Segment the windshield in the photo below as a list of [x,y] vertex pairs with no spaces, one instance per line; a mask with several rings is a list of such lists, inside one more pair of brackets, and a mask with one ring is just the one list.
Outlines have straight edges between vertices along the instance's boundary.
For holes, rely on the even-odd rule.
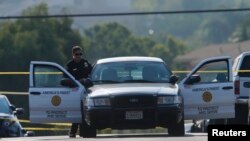
[[5,99],[4,98],[0,98],[0,113],[10,114],[10,109],[9,105]]
[[131,61],[127,62],[115,62],[109,63],[97,64],[94,68],[92,72],[91,77],[94,83],[137,83],[135,82],[144,83],[164,83],[169,82],[169,79],[172,73],[171,72],[166,66],[163,62],[159,62],[139,61]]

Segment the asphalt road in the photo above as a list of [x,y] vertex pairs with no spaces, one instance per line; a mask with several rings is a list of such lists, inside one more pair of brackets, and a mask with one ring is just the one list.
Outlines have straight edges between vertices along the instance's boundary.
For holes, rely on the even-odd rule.
[[4,138],[0,139],[2,141],[66,141],[70,140],[77,141],[101,141],[167,141],[165,140],[172,141],[207,141],[207,133],[185,133],[187,134],[183,137],[173,137],[169,136],[166,134],[158,134],[160,133],[156,134],[114,134],[98,135],[97,138],[84,138],[84,139],[80,137],[72,138],[67,137],[69,136],[48,136],[32,137],[12,138]]

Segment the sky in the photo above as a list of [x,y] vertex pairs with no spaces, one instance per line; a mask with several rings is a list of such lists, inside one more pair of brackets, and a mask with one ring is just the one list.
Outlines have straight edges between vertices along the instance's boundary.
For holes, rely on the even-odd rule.
[[59,8],[68,7],[70,8],[70,12],[76,14],[76,13],[85,12],[101,12],[124,11],[128,11],[130,6],[130,0],[0,0],[0,15],[3,16],[9,16],[20,15],[23,10],[27,8],[38,4],[43,2],[48,4],[49,8]]

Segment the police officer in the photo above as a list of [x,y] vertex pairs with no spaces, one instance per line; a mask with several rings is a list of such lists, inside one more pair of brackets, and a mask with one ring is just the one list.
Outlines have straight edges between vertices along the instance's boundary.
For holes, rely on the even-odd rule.
[[[83,51],[81,47],[79,46],[74,46],[72,49],[72,54],[73,58],[66,64],[66,68],[68,71],[68,72],[72,74],[75,78],[76,79],[80,81],[83,79],[87,79],[90,74],[92,70],[92,66],[91,65],[87,60],[82,57],[83,53]],[[72,125],[69,133],[69,137],[73,137],[74,138],[76,137],[76,133],[78,129],[79,123],[72,123]]]

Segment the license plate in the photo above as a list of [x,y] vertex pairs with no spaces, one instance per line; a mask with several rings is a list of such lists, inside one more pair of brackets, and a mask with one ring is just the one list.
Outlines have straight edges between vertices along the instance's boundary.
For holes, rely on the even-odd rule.
[[125,115],[125,119],[128,120],[136,120],[143,119],[143,112],[141,111],[126,111]]

